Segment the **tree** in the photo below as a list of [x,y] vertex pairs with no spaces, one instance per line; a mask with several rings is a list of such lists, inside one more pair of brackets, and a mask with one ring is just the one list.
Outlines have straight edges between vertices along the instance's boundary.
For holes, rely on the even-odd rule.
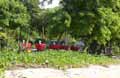
[[1,0],[0,3],[0,26],[2,27],[9,26],[9,18],[8,20],[9,16],[9,10],[8,12],[9,8],[9,0]]
[[65,11],[69,13],[72,19],[70,29],[71,27],[71,35],[76,38],[83,37],[87,37],[88,42],[93,43],[94,43],[95,40],[99,45],[105,45],[107,44],[113,39],[119,38],[120,34],[120,22],[119,24],[120,16],[120,0],[108,0],[110,1],[106,0],[62,0],[61,3],[64,7],[63,8]]
[[39,14],[41,10],[40,11],[39,4],[40,4],[39,0],[20,0],[24,5],[27,9],[27,11],[29,14],[31,18],[30,22],[29,20],[30,28],[32,29],[37,25],[36,22],[37,20],[38,22],[37,17],[39,17]]
[[9,6],[9,28],[10,28],[14,29],[19,27],[23,29],[26,29],[29,25],[30,16],[29,15],[27,11],[27,8],[22,4],[24,3],[22,3],[18,0],[11,0],[8,2]]
[[69,15],[65,12],[61,11],[63,10],[59,8],[56,8],[52,9],[46,9],[42,10],[38,13],[37,14],[35,17],[35,20],[33,20],[34,22],[34,26],[36,30],[37,31],[43,36],[41,37],[51,38],[55,38],[59,37],[60,38],[59,36],[63,36],[61,35],[66,32],[66,29],[68,29],[70,25],[69,20],[70,20]]
[[71,22],[71,18],[68,13],[67,13],[61,9],[59,8],[56,9],[55,8],[53,14],[52,12],[52,16],[49,26],[50,24],[49,28],[49,32],[51,37],[55,37],[59,39],[58,40],[64,35],[62,34],[66,34],[64,33],[69,32],[70,22]]
[[18,28],[16,27],[26,28],[27,25],[28,27],[28,23],[30,19],[29,15],[27,11],[27,8],[18,0],[1,0],[0,5],[0,26],[13,29]]

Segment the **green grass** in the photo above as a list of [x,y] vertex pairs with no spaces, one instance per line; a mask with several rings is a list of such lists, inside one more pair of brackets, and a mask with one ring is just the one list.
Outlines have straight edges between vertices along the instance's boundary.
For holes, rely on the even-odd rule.
[[64,69],[72,67],[80,67],[87,66],[91,64],[103,65],[116,64],[120,64],[120,60],[116,60],[105,56],[99,56],[91,55],[86,53],[82,53],[70,51],[58,51],[49,50],[41,52],[27,53],[21,53],[19,54],[16,52],[9,51],[9,52],[4,51],[0,52],[0,78],[3,78],[1,77],[4,71],[5,70],[10,68],[14,69],[15,68],[16,70],[16,66],[18,68],[19,66],[28,67],[40,67],[38,66],[42,67],[46,66],[46,59],[48,62],[48,67],[51,67]]
[[12,67],[16,65],[21,64],[27,66],[36,65],[41,66],[46,63],[44,62],[47,60],[50,67],[64,67],[68,66],[67,67],[71,66],[76,67],[86,66],[90,64],[106,65],[111,64],[115,64],[119,63],[120,65],[120,60],[115,60],[111,58],[104,56],[95,56],[84,53],[75,52],[71,51],[58,51],[48,50],[43,52],[29,53],[22,53],[18,54],[17,52],[0,52],[0,69],[4,69],[2,68],[6,69],[10,67]]

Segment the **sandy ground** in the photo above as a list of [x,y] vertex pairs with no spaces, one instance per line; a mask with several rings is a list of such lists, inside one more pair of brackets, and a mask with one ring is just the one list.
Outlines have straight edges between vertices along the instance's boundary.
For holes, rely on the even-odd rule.
[[89,67],[83,68],[74,68],[63,70],[58,70],[50,68],[30,68],[26,69],[10,70],[6,70],[5,73],[5,78],[120,78],[120,65],[111,65],[107,67],[100,66],[96,65],[90,65]]

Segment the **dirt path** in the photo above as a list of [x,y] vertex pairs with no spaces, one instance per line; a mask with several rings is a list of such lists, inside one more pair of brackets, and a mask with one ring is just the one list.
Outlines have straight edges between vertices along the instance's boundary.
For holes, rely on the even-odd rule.
[[94,65],[94,66],[92,65],[86,68],[73,68],[69,69],[62,71],[64,70],[59,70],[48,68],[33,68],[25,69],[13,70],[9,70],[5,71],[5,78],[120,78],[120,65],[111,65],[107,67],[105,67]]

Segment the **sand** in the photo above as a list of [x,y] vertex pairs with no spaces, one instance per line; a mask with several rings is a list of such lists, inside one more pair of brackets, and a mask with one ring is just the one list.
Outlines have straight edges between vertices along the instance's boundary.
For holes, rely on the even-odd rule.
[[5,77],[6,78],[120,78],[120,65],[110,65],[107,67],[105,67],[97,65],[90,65],[89,67],[81,68],[73,68],[64,70],[60,70],[49,68],[29,68],[25,69],[24,67],[24,69],[12,70],[6,70],[4,75]]

